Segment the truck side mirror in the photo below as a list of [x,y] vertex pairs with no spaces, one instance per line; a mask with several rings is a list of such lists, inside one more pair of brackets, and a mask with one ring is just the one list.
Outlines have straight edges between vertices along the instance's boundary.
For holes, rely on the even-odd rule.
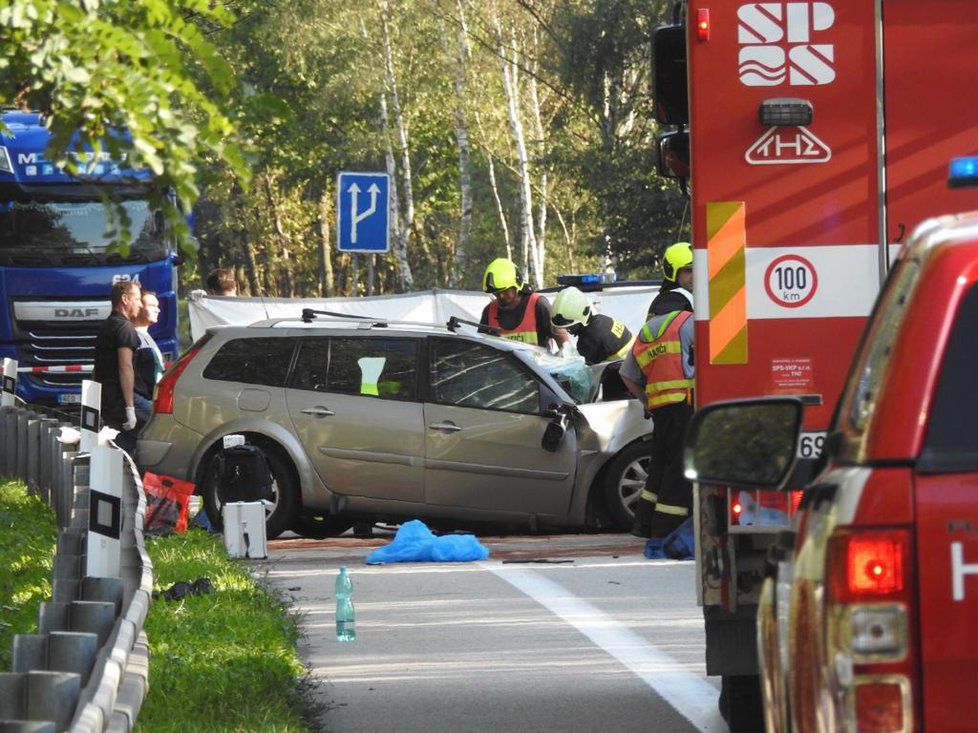
[[689,132],[685,131],[676,131],[657,136],[655,143],[655,163],[659,177],[685,180],[689,178],[690,172]]
[[703,483],[742,488],[778,490],[782,488],[794,469],[801,426],[803,406],[799,399],[790,397],[775,397],[715,403],[700,410],[694,415],[687,433],[685,447],[685,473],[687,478]]
[[653,34],[653,93],[655,105],[655,118],[659,123],[667,125],[687,125],[689,120],[687,85],[686,34],[684,25],[670,25],[657,28]]

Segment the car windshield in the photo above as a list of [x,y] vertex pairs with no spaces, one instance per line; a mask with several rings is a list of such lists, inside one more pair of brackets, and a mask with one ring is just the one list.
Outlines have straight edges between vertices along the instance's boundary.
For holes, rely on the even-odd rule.
[[[107,253],[113,242],[111,212],[100,200],[92,201],[8,202],[0,205],[0,252],[8,255],[15,253],[26,256],[42,252],[53,256],[76,255],[100,256]],[[146,200],[127,200],[120,204],[129,220],[130,237],[127,242],[131,256],[141,256],[156,259],[165,254],[166,246],[162,230],[153,211]]]
[[592,372],[586,364],[584,358],[579,356],[567,358],[554,355],[540,349],[529,349],[522,352],[532,361],[549,373],[558,384],[579,404],[589,402],[592,388]]

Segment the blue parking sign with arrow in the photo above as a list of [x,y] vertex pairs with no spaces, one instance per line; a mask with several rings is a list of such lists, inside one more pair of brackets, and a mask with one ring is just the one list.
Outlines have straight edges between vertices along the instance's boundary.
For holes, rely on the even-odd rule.
[[385,173],[369,173],[339,172],[337,187],[337,228],[338,250],[342,252],[355,252],[378,253],[390,251],[390,193],[389,176]]

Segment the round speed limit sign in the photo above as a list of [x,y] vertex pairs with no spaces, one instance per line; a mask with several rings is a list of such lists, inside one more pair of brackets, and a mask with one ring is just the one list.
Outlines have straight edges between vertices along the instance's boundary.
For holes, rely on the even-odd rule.
[[776,258],[768,267],[765,274],[765,288],[768,295],[774,303],[783,307],[792,308],[803,306],[811,300],[817,290],[818,280],[815,268],[807,259],[798,255],[790,254]]

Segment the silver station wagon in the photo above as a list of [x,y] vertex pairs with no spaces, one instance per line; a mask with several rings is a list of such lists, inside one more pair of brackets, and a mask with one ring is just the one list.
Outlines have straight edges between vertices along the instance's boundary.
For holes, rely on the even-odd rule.
[[586,368],[581,359],[562,359],[533,346],[483,334],[455,320],[444,326],[318,316],[307,310],[301,319],[212,328],[165,374],[157,388],[154,416],[139,437],[138,460],[143,469],[195,482],[211,517],[219,517],[221,502],[215,459],[227,434],[243,434],[266,454],[273,478],[273,503],[266,518],[269,537],[290,529],[306,536],[324,537],[342,532],[356,521],[398,522],[417,517],[444,527],[489,523],[538,530],[566,528],[628,529],[646,475],[652,423],[644,418],[642,404],[628,396],[617,375],[618,362]]

